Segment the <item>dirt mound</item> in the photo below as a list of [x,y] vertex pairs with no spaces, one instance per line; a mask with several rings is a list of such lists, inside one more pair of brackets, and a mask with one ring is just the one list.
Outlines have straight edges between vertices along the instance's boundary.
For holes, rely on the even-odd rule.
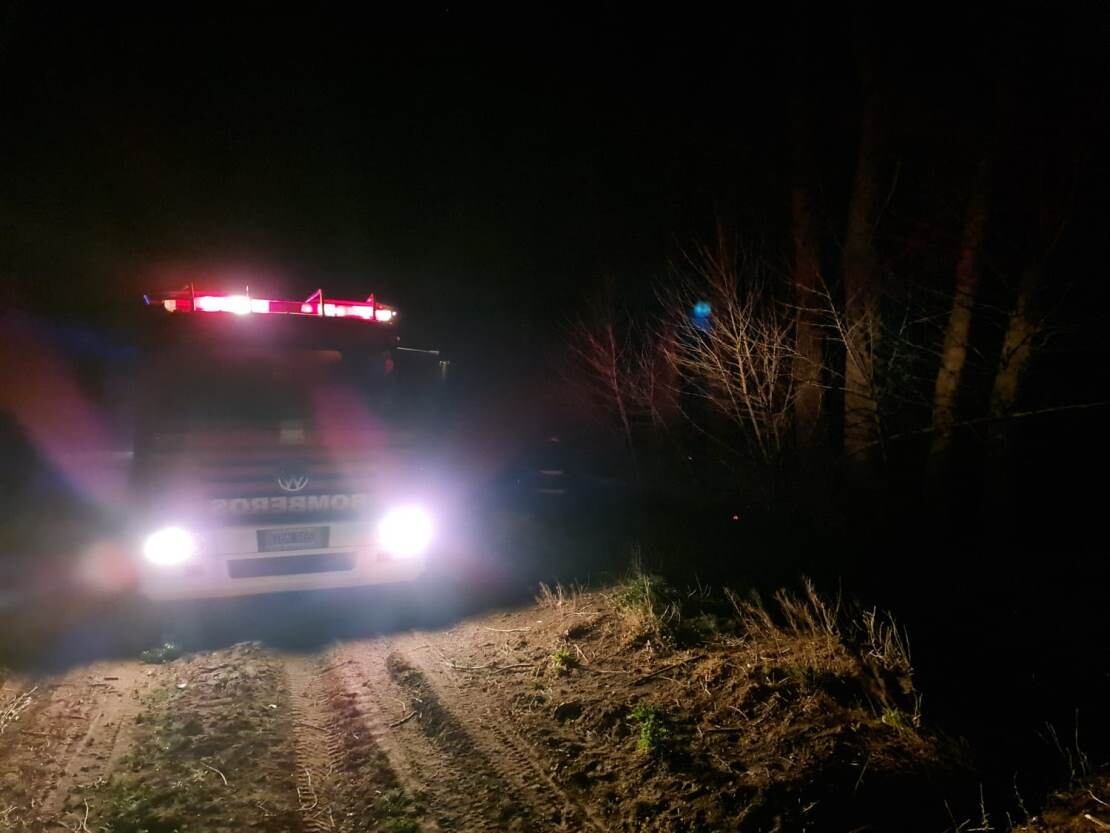
[[1110,830],[1110,771],[1105,771],[1086,779],[1072,788],[1053,795],[1041,816],[1030,819],[1026,824],[1014,829],[1014,833],[1088,833],[1099,830]]
[[492,716],[497,715],[548,764],[559,784],[603,819],[606,829],[636,831],[746,831],[788,829],[942,829],[950,824],[943,800],[964,773],[962,749],[923,727],[905,642],[893,624],[869,612],[853,620],[809,592],[801,597],[781,593],[770,607],[733,598],[730,616],[696,612],[663,587],[640,575],[637,586],[624,585],[602,594],[546,590],[539,609],[509,613],[437,637],[422,633],[446,674],[456,676],[461,687],[479,687]]

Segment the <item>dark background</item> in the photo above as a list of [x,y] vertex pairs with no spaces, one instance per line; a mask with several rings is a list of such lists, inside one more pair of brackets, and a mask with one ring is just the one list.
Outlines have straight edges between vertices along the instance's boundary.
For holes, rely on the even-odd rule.
[[[861,98],[856,59],[863,39],[880,94],[889,166],[899,171],[886,216],[898,252],[946,278],[967,185],[993,118],[999,88],[1014,102],[1003,126],[1001,210],[1027,211],[1044,193],[1040,172],[1079,173],[1064,260],[1094,255],[1097,180],[1104,171],[1105,33],[1096,20],[1046,7],[1015,17],[974,9],[918,15],[805,9],[654,17],[613,8],[573,13],[548,7],[524,14],[435,6],[401,16],[394,12],[283,14],[266,7],[169,12],[125,5],[84,11],[58,4],[7,4],[0,78],[3,111],[0,262],[11,303],[87,321],[112,319],[141,292],[198,280],[214,287],[296,296],[323,286],[334,296],[375,293],[402,306],[416,340],[436,340],[477,353],[534,357],[575,312],[578,299],[608,273],[630,290],[665,275],[669,264],[722,218],[774,260],[786,251],[791,96],[800,96],[809,121],[823,220],[836,240],[854,164]],[[1001,223],[1006,248],[1021,248],[1022,226]]]

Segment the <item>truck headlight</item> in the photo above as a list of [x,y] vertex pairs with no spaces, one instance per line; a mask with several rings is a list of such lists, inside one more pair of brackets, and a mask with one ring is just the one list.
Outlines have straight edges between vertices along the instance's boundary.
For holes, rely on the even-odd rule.
[[430,545],[434,532],[432,517],[424,510],[417,506],[403,506],[391,510],[383,517],[378,526],[378,540],[383,549],[394,557],[412,557],[422,555]]
[[146,538],[143,547],[143,554],[146,560],[152,564],[163,567],[177,566],[186,562],[192,558],[196,551],[196,545],[193,536],[186,530],[180,527],[167,527],[154,532]]

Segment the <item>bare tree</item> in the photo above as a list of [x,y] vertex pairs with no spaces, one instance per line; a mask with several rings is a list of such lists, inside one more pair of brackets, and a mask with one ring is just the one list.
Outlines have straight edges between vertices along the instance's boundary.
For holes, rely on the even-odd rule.
[[570,335],[570,350],[574,367],[570,376],[579,386],[585,388],[588,396],[601,403],[604,410],[615,412],[628,451],[636,465],[636,455],[629,410],[628,351],[623,338],[618,336],[616,324],[612,316],[606,316],[594,321],[579,321],[572,329]]
[[[667,325],[673,335],[668,344],[670,360],[690,391],[736,431],[749,455],[763,464],[777,464],[794,439],[794,416],[798,388],[794,373],[796,354],[796,311],[777,297],[770,284],[751,263],[743,264],[722,236],[715,247],[698,249],[690,260],[694,272],[670,297],[666,306],[676,312]],[[692,318],[688,312],[698,304],[708,304],[710,315]]]
[[[845,353],[843,364],[829,362],[822,367],[824,389],[841,391],[846,397],[848,384],[857,384],[866,389],[873,402],[873,435],[869,443],[845,449],[846,459],[887,457],[889,441],[933,432],[921,423],[929,418],[933,386],[939,354],[936,348],[944,321],[934,310],[930,290],[912,281],[888,281],[881,298],[876,298],[874,309],[862,317],[858,309],[851,314],[824,281],[820,284],[809,312],[824,332],[824,341]],[[856,378],[849,381],[850,368],[855,368]],[[877,315],[881,304],[882,316]]]
[[861,17],[856,18],[856,56],[864,97],[858,151],[849,207],[842,262],[846,322],[840,335],[845,339],[844,408],[844,447],[848,455],[863,458],[869,457],[876,446],[879,435],[878,416],[878,397],[873,385],[875,375],[873,362],[879,336],[879,275],[873,237],[880,206],[879,164],[880,136],[878,116],[879,102],[868,54],[868,44]]
[[1063,176],[1048,170],[1040,172],[1042,177],[1039,215],[1031,235],[1032,250],[1021,276],[1014,303],[1009,315],[997,367],[993,378],[989,408],[991,423],[990,446],[996,453],[1004,450],[1008,431],[1008,420],[1017,402],[1022,378],[1040,343],[1046,339],[1045,312],[1040,298],[1044,272],[1067,229],[1083,165],[1084,151],[1080,149],[1073,161],[1071,170]]
[[578,390],[603,413],[614,418],[634,465],[638,468],[637,427],[646,423],[655,428],[664,427],[671,419],[676,409],[676,387],[672,379],[672,370],[661,333],[648,322],[635,320],[632,316],[620,310],[615,300],[613,288],[609,283],[586,315],[575,322],[568,333],[570,365],[566,373],[566,381]]
[[795,357],[793,368],[796,391],[795,414],[796,441],[799,448],[808,448],[815,440],[820,420],[823,394],[820,376],[822,361],[822,341],[820,329],[812,310],[821,278],[819,261],[813,193],[809,178],[811,164],[805,138],[808,133],[805,126],[803,108],[796,93],[793,105],[793,180],[791,186],[791,209],[793,252],[792,277],[797,311]]

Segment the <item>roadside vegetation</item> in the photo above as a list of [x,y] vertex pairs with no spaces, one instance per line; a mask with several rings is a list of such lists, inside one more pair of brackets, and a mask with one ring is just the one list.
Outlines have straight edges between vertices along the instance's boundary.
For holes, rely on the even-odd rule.
[[572,757],[562,776],[585,791],[600,790],[613,830],[667,830],[876,829],[925,830],[955,829],[949,816],[977,796],[968,750],[930,725],[914,680],[908,636],[892,617],[823,595],[807,580],[796,590],[781,590],[769,598],[700,586],[681,590],[637,563],[619,582],[593,589],[542,586],[536,603],[556,615],[547,628],[561,655],[578,659],[554,677],[537,671],[541,685],[517,694],[519,708],[534,730]]
[[1044,729],[1048,756],[1056,759],[1059,789],[1044,801],[1021,790],[1038,775],[1014,766],[1009,802],[987,800],[981,761],[965,741],[948,735],[926,709],[916,681],[910,633],[890,614],[821,592],[809,579],[769,595],[696,585],[683,589],[643,565],[639,552],[623,577],[591,589],[542,584],[536,604],[555,615],[556,638],[586,660],[519,702],[541,733],[559,723],[568,749],[581,742],[601,743],[612,765],[593,757],[569,768],[571,782],[602,787],[613,810],[613,829],[672,830],[872,829],[1070,833],[1110,830],[1110,775],[1082,749],[1078,730]]
[[0,666],[0,735],[4,734],[7,729],[19,720],[23,712],[32,705],[35,686],[26,687],[8,686],[7,681],[9,674]]
[[1090,833],[1101,830],[1110,830],[1110,771],[1103,770],[1099,773],[1082,777],[1076,780],[1067,788],[1052,795],[1042,813],[1015,828],[1013,833]]
[[[1074,197],[1084,175],[1062,155],[1025,177],[1028,154],[1013,144],[1012,111],[996,96],[976,141],[957,167],[931,153],[913,161],[888,131],[899,119],[880,106],[880,83],[863,98],[856,156],[841,189],[818,172],[830,163],[807,126],[813,102],[802,92],[793,99],[790,195],[771,235],[724,210],[715,225],[678,242],[669,269],[648,282],[639,271],[607,276],[581,298],[558,355],[564,383],[557,392],[583,448],[580,467],[601,474],[582,483],[581,513],[597,512],[599,528],[620,514],[590,504],[621,480],[637,513],[628,535],[681,561],[682,580],[775,589],[806,575],[877,601],[911,624],[918,644],[915,679],[926,680],[936,717],[972,743],[993,828],[1024,815],[1010,784],[1015,769],[1027,773],[1032,807],[1061,783],[1037,734],[1081,708],[1099,761],[1110,755],[1110,673],[1104,648],[1106,569],[1101,495],[1081,473],[1106,468],[1104,338],[1083,309],[1104,310],[1075,265],[1058,256],[1061,239],[1081,248],[1094,236],[1076,232]],[[631,647],[688,645],[715,623],[727,638],[740,626],[724,617],[711,618],[647,573],[611,592]],[[827,639],[847,645],[869,689],[887,691],[875,707],[882,726],[908,735],[920,728],[920,701],[902,691],[884,643],[897,634],[889,621],[849,611]],[[763,612],[743,592],[742,626],[790,647],[775,670],[804,690],[828,683],[831,652],[821,637],[799,644],[792,599],[769,599]],[[1068,146],[1083,133],[1059,134]],[[1023,199],[1036,210],[1013,211]]]
[[660,754],[669,735],[666,714],[660,709],[648,704],[639,704],[632,709],[630,715],[631,720],[638,730],[637,751],[649,755]]
[[180,646],[173,642],[165,642],[156,647],[143,650],[140,654],[140,659],[143,663],[150,664],[163,664],[176,659],[182,656],[183,652]]

